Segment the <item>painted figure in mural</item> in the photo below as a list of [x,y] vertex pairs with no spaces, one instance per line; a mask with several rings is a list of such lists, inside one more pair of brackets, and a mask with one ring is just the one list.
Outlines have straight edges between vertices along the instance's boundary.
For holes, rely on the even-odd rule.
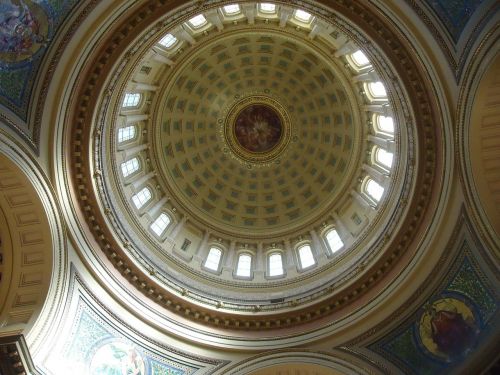
[[0,53],[29,54],[33,53],[33,46],[43,42],[44,38],[42,34],[40,22],[25,1],[21,0],[14,1],[10,0],[2,0],[0,3]]
[[422,341],[425,347],[432,353],[439,357],[448,361],[452,361],[465,355],[474,345],[476,337],[478,333],[476,321],[471,308],[462,301],[455,298],[444,298],[436,301],[431,305],[427,306],[423,315],[420,326],[420,332]]
[[467,351],[472,345],[475,334],[473,326],[466,321],[457,311],[444,311],[446,310],[436,311],[434,308],[431,313],[431,319],[432,337],[438,348],[441,352],[445,353],[451,358],[459,357]]
[[137,351],[133,348],[128,349],[128,354],[125,358],[122,365],[122,375],[145,375],[145,366],[142,357],[138,356]]
[[278,142],[281,136],[282,128],[280,117],[273,109],[267,106],[255,104],[257,105],[251,105],[242,110],[237,116],[234,129],[236,138],[242,147],[251,152],[265,152],[271,150]]

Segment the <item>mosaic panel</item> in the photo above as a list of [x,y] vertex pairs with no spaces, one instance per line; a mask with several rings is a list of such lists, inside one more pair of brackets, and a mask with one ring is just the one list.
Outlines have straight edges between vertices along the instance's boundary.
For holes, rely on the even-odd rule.
[[459,266],[442,288],[433,295],[406,323],[378,342],[370,346],[372,350],[389,359],[405,373],[410,374],[427,375],[451,373],[461,362],[475,350],[480,350],[480,343],[490,334],[498,328],[498,318],[500,304],[497,293],[470,258],[464,256],[460,261]]
[[31,93],[36,75],[45,54],[58,29],[78,0],[1,0],[0,5],[0,103],[11,110],[22,119],[26,121],[27,111]]
[[132,340],[119,331],[106,320],[97,315],[87,304],[84,300],[80,299],[75,320],[63,351],[58,361],[58,367],[61,373],[71,373],[75,375],[120,375],[125,374],[148,375],[186,375],[194,373],[198,368],[181,363],[165,354],[160,354]]
[[467,23],[474,12],[484,0],[427,0],[428,3],[443,23],[448,30],[454,41],[456,42],[459,38]]

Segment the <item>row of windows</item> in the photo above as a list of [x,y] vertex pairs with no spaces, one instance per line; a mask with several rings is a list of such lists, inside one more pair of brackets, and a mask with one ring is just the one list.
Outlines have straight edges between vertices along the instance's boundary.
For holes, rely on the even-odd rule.
[[[267,258],[267,274],[271,277],[278,277],[284,275],[283,256],[281,252],[271,252]],[[203,267],[216,273],[220,269],[223,252],[219,247],[211,247],[205,260]],[[304,244],[297,249],[297,255],[301,269],[307,269],[314,266],[316,263],[310,244]],[[241,253],[238,258],[235,274],[240,277],[250,277],[252,269],[252,255],[247,253]],[[335,229],[330,229],[324,237],[329,250],[332,254],[342,248],[344,244]]]
[[[202,28],[208,24],[206,17],[202,14],[199,14],[188,20],[187,23],[191,29],[196,30]],[[309,24],[313,20],[313,16],[309,13],[300,9],[296,9],[293,15],[294,19],[300,22]],[[229,17],[233,17],[236,15],[241,14],[241,7],[237,4],[231,4],[222,7],[221,10],[224,15]],[[265,15],[273,15],[277,13],[277,8],[275,4],[269,3],[260,3],[258,6],[258,11]],[[167,49],[172,48],[178,41],[174,35],[167,33],[159,42],[160,45]]]

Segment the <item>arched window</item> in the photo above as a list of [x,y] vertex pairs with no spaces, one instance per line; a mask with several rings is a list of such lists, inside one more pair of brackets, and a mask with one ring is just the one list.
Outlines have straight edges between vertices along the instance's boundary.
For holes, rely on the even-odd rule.
[[276,11],[276,5],[271,3],[261,3],[259,7],[260,11],[263,13],[269,13],[267,14],[275,13]]
[[127,177],[139,170],[140,167],[139,160],[135,157],[121,164],[122,173],[124,177]]
[[335,229],[330,229],[325,236],[326,242],[331,253],[333,254],[344,246],[344,244],[340,237]]
[[132,196],[132,200],[137,209],[139,209],[145,205],[152,197],[152,195],[151,191],[148,187],[144,187],[144,188],[134,195]]
[[392,167],[393,157],[393,153],[389,152],[382,148],[378,147],[374,147],[374,156],[375,162],[381,166],[389,169]]
[[359,68],[364,67],[370,65],[370,62],[364,53],[360,50],[359,50],[351,54],[351,58],[354,63]]
[[222,256],[222,250],[216,247],[211,247],[209,251],[208,255],[205,261],[204,266],[208,269],[213,271],[217,271],[219,268],[220,263]]
[[379,81],[375,82],[372,82],[368,83],[368,89],[370,93],[371,96],[376,99],[385,98],[387,97],[387,93],[385,87],[383,83]]
[[169,225],[171,221],[170,216],[165,213],[161,213],[156,220],[152,223],[150,227],[151,229],[156,235],[161,236],[165,230]]
[[139,103],[141,98],[141,94],[139,93],[126,93],[124,98],[123,105],[122,103],[123,108],[129,108],[138,106]]
[[237,4],[231,4],[223,7],[223,10],[226,15],[234,15],[239,13],[240,11],[240,6]]
[[298,20],[305,23],[309,23],[311,20],[312,19],[312,15],[309,13],[300,9],[297,9],[295,12],[294,17]]
[[273,277],[274,276],[280,276],[284,274],[283,264],[282,257],[281,253],[276,253],[276,252],[269,255],[268,262],[269,272],[269,276]]
[[392,134],[394,133],[394,125],[392,117],[388,116],[376,115],[375,119],[375,123],[378,130],[385,133]]
[[159,44],[166,48],[170,48],[171,47],[177,42],[177,38],[170,34],[171,33],[167,34],[159,41]]
[[132,139],[135,138],[136,134],[136,127],[135,125],[132,125],[121,128],[118,129],[118,142],[121,143]]
[[201,14],[198,15],[190,19],[188,22],[193,28],[199,28],[206,24],[207,22],[206,18]]
[[304,269],[310,267],[316,263],[310,245],[304,245],[300,247],[299,246],[298,252],[300,264],[301,268]]
[[245,277],[250,277],[251,275],[251,267],[252,259],[251,255],[247,254],[239,254],[236,272],[237,277],[238,276]]
[[365,186],[365,190],[369,197],[373,199],[374,201],[379,202],[383,194],[384,190],[384,188],[379,184],[373,180],[372,179],[368,179]]

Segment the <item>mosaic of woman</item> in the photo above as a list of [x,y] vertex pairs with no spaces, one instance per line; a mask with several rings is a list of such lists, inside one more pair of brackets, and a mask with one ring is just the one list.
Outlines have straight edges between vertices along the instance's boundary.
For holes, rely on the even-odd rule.
[[134,348],[129,348],[127,357],[124,359],[122,367],[122,375],[145,375],[145,366],[143,361],[141,357],[139,356]]
[[422,340],[425,346],[434,354],[446,359],[451,360],[463,356],[469,349],[473,347],[477,333],[473,312],[463,302],[453,298],[446,298],[437,301],[429,306],[422,320],[421,327]]
[[282,126],[280,117],[272,108],[265,105],[257,104],[253,104],[243,109],[238,115],[235,122],[235,135],[240,145],[248,151],[253,152],[265,152],[274,148],[280,139],[282,131]]
[[0,57],[9,60],[17,60],[22,59],[21,55],[31,56],[45,39],[47,26],[47,20],[42,8],[33,2],[20,0],[15,1],[7,0],[2,0],[0,3]]

